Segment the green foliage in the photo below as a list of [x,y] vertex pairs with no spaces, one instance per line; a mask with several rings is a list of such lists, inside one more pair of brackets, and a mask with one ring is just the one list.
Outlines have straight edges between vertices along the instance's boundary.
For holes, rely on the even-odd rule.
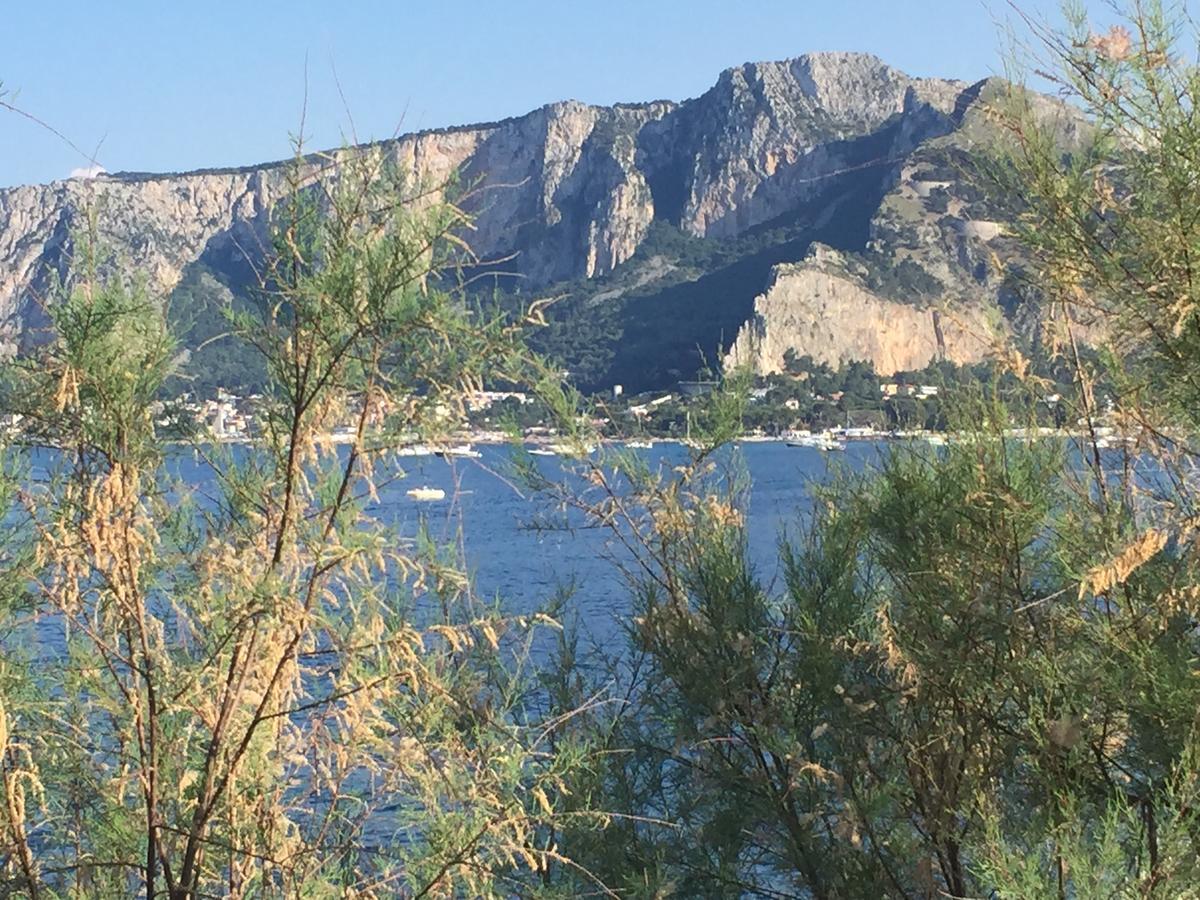
[[940,280],[927,272],[925,268],[909,257],[893,262],[868,253],[864,258],[868,268],[868,273],[865,281],[869,288],[885,296],[904,302],[918,302],[922,300],[939,299],[945,287]]
[[[1119,607],[1099,576],[1112,552],[1080,529],[1110,528],[1118,548],[1140,530],[1128,511],[1113,519],[1080,492],[1063,445],[1004,440],[1009,413],[993,401],[960,414],[991,425],[938,454],[897,446],[870,475],[845,478],[826,489],[802,537],[783,548],[784,587],[774,590],[750,565],[736,487],[705,463],[670,476],[628,473],[632,488],[615,506],[625,518],[648,523],[640,539],[628,539],[638,563],[629,570],[637,601],[628,654],[609,662],[626,702],[578,725],[615,750],[604,770],[571,788],[578,800],[624,815],[599,834],[586,829],[564,834],[564,846],[591,870],[636,895],[801,895],[980,896],[999,886],[1022,896],[1042,896],[1025,876],[1049,885],[1063,859],[1082,860],[1066,876],[1070,895],[1086,896],[1090,885],[1158,880],[1171,897],[1171,877],[1193,877],[1189,807],[1178,791],[1192,785],[1189,764],[1200,683],[1188,664],[1198,647],[1170,592],[1200,576],[1188,547],[1165,551],[1124,578]],[[599,689],[570,666],[559,691]],[[1149,815],[1155,817],[1159,838],[1122,823]]]
[[1100,319],[1119,365],[1119,378],[1132,406],[1147,406],[1137,395],[1153,388],[1157,416],[1194,427],[1196,408],[1197,301],[1191,268],[1197,248],[1191,213],[1200,197],[1193,171],[1200,135],[1193,111],[1200,92],[1200,77],[1192,54],[1183,47],[1195,29],[1173,6],[1154,1],[1123,7],[1125,23],[1102,35],[1092,34],[1083,12],[1071,7],[1064,31],[1037,34],[1056,65],[1050,74],[1069,104],[1057,110],[1039,109],[1029,94],[1016,89],[996,104],[1009,136],[1005,153],[991,164],[997,192],[1021,198],[1020,237],[1032,252],[1037,282],[1049,302],[1062,312],[1050,340],[1069,355],[1090,324]]
[[205,265],[198,263],[189,267],[167,301],[168,317],[172,332],[179,335],[180,345],[189,348],[186,361],[164,387],[167,397],[175,397],[187,391],[201,397],[214,397],[219,388],[244,395],[260,393],[266,386],[266,374],[262,359],[252,345],[239,337],[233,320],[236,315],[245,312],[254,289],[247,285],[236,285],[236,293]]
[[[279,208],[271,266],[247,304],[231,301],[200,271],[180,290],[177,314],[210,331],[221,320],[261,356],[267,420],[262,446],[243,456],[198,446],[217,474],[217,496],[204,499],[169,479],[153,406],[179,362],[168,316],[136,288],[85,280],[55,312],[55,341],[10,373],[4,395],[58,462],[34,490],[19,467],[1,472],[0,631],[14,651],[0,666],[0,875],[4,891],[34,896],[263,896],[674,896],[1175,898],[1200,894],[1197,829],[1200,680],[1200,522],[1194,444],[1200,333],[1193,280],[1197,67],[1173,53],[1179,31],[1156,3],[1133,5],[1131,30],[1037,32],[1090,120],[1068,128],[1020,92],[991,114],[1013,143],[997,175],[1018,186],[1034,299],[1065,314],[1043,337],[1046,356],[1031,368],[1018,353],[972,368],[940,362],[897,380],[941,386],[939,399],[881,401],[877,374],[860,362],[833,369],[792,353],[755,403],[747,374],[731,372],[705,396],[655,406],[650,426],[689,434],[688,461],[667,469],[621,449],[593,453],[596,413],[517,337],[541,312],[486,309],[446,290],[441,273],[460,264],[462,212],[399,179],[380,154],[321,160],[344,176],[315,183],[298,162],[291,200]],[[634,606],[624,646],[586,657],[568,631],[535,693],[528,680],[536,624],[474,601],[459,555],[424,536],[407,544],[365,510],[391,449],[416,437],[435,441],[484,382],[528,384],[537,404],[496,410],[516,428],[536,416],[557,425],[569,478],[557,483],[518,451],[514,474],[609,535]],[[701,372],[757,270],[819,235],[802,216],[716,246],[659,225],[644,248],[680,273],[646,289],[614,275],[611,295],[569,298],[542,337],[545,349],[585,359],[586,377],[648,388]],[[752,422],[827,422],[858,410],[952,429],[945,449],[897,444],[866,471],[836,476],[780,546],[779,573],[757,570],[748,543],[746,478],[728,444]],[[1011,426],[1038,424],[1048,390],[1087,435],[1074,443],[1011,438]],[[30,612],[67,632],[63,654],[21,666]],[[1096,433],[1106,393],[1136,447],[1105,453]],[[344,454],[323,449],[319,437],[349,414],[358,425]],[[935,291],[912,269],[895,269],[896,291]],[[932,175],[959,159],[957,149],[923,160]],[[856,209],[878,198],[850,191],[830,196]],[[674,327],[667,350],[650,336]]]

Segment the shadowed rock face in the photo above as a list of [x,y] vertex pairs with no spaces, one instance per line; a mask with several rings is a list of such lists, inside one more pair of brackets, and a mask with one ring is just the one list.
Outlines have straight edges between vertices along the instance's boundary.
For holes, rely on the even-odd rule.
[[[738,67],[722,73],[714,87],[695,100],[598,107],[572,102],[554,104],[504,122],[409,135],[368,148],[389,157],[414,178],[437,183],[457,173],[461,184],[477,186],[469,205],[477,220],[471,246],[483,259],[512,257],[505,270],[517,275],[523,291],[610,275],[630,263],[656,220],[704,240],[730,240],[781,219],[799,216],[819,219],[832,184],[883,197],[919,177],[914,196],[939,193],[930,176],[904,168],[914,152],[957,130],[978,89],[950,81],[912,78],[865,54],[830,53]],[[262,251],[269,211],[287,191],[286,165],[274,163],[251,168],[166,175],[120,174],[0,190],[0,339],[8,352],[37,337],[52,283],[71,280],[73,239],[93,208],[99,242],[127,270],[136,271],[152,291],[167,295],[197,261],[212,269],[240,265]],[[759,309],[755,327],[770,337],[740,340],[737,359],[768,371],[778,343],[789,341],[787,328],[769,323],[774,313]],[[958,227],[954,240],[981,245],[997,235],[999,226],[980,217]],[[876,352],[863,342],[845,348],[849,355],[870,358]],[[890,241],[885,221],[871,232],[883,243]],[[765,289],[761,274],[748,297]],[[933,268],[950,264],[938,252]],[[839,215],[838,206],[828,206],[826,217]],[[801,261],[803,251],[784,261]]]
[[[965,86],[954,82],[911,79],[868,55],[832,53],[800,57],[788,62],[752,64],[722,73],[717,85],[698,100],[680,107],[670,120],[646,129],[673,127],[677,169],[683,177],[678,224],[692,234],[705,237],[730,237],[784,214],[821,193],[830,177],[857,170],[868,178],[879,178],[887,163],[897,161],[916,143],[948,130],[956,98]],[[871,159],[847,158],[838,151],[849,141],[879,132],[900,115],[908,128],[899,131],[890,145],[881,144]]]

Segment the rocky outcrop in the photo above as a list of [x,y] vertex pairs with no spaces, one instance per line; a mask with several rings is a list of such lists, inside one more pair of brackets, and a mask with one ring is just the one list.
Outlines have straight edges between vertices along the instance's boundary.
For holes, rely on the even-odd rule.
[[921,369],[941,358],[958,364],[982,361],[1005,332],[996,308],[979,303],[959,304],[950,309],[889,299],[869,289],[849,258],[826,247],[817,247],[803,263],[775,267],[767,290],[755,300],[753,317],[740,330],[725,360],[726,368],[744,366],[761,375],[785,371],[785,357],[789,352],[837,367],[853,360],[869,361],[881,375]]
[[283,180],[270,170],[186,175],[168,178],[71,180],[44,186],[22,187],[0,191],[0,321],[6,345],[12,348],[27,331],[44,321],[44,304],[53,301],[47,294],[54,279],[70,279],[76,235],[94,228],[97,245],[116,255],[154,291],[170,290],[187,264],[199,257],[216,237],[231,241],[251,236],[245,225],[255,220],[279,197]]

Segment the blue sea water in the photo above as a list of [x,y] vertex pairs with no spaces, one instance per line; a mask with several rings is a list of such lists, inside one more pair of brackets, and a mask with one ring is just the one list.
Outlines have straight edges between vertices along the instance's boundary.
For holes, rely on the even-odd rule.
[[[582,526],[578,517],[565,516],[544,497],[531,496],[509,476],[511,460],[508,447],[483,447],[481,459],[408,458],[403,461],[406,476],[382,489],[378,506],[368,511],[394,524],[401,534],[414,535],[422,525],[446,542],[460,538],[477,595],[498,600],[502,608],[516,614],[538,610],[563,589],[571,589],[569,607],[584,631],[598,637],[609,635],[630,609],[629,590],[614,562],[624,555],[609,529]],[[721,453],[717,464],[720,471],[741,472],[748,487],[745,508],[750,551],[760,576],[769,584],[777,574],[779,540],[797,529],[811,506],[813,485],[826,481],[835,469],[859,470],[883,452],[883,444],[849,443],[845,453],[825,453],[813,448],[789,447],[779,442],[748,442]],[[687,461],[688,449],[674,442],[634,451],[665,472]],[[418,485],[445,490],[445,501],[416,502],[405,493]],[[562,471],[563,463],[555,457],[535,457],[536,463],[550,479],[569,478]],[[548,521],[562,526],[541,528]]]
[[[567,596],[564,611],[583,637],[612,650],[632,607],[631,592],[616,563],[628,558],[609,529],[586,526],[579,515],[567,515],[546,497],[533,495],[513,475],[512,450],[507,446],[482,445],[480,458],[426,456],[401,458],[398,468],[375,471],[381,487],[367,513],[394,527],[400,538],[414,538],[422,529],[439,544],[459,548],[476,597],[519,616],[542,610],[557,597]],[[743,499],[750,557],[763,584],[773,586],[779,576],[779,541],[796,536],[812,506],[814,488],[839,471],[858,472],[875,464],[890,450],[888,443],[848,442],[844,452],[833,453],[776,442],[745,442],[725,449],[716,456],[721,469],[741,473],[747,489]],[[190,450],[181,448],[168,462],[169,474],[201,495],[214,495],[214,472]],[[629,450],[666,474],[689,460],[689,450],[677,442],[660,442],[649,448]],[[43,617],[37,622],[38,642],[51,653],[61,649],[62,631],[54,617]],[[571,463],[550,455],[531,458],[550,481],[570,480]],[[33,451],[32,466],[35,479],[56,467],[53,451]],[[417,486],[444,490],[444,500],[420,502],[406,493]]]
[[[469,574],[475,596],[517,616],[544,610],[556,597],[567,597],[563,609],[583,640],[612,651],[631,609],[631,591],[615,561],[628,558],[609,529],[586,526],[580,516],[566,514],[547,497],[532,494],[513,475],[512,449],[506,446],[482,445],[480,458],[425,456],[401,458],[399,469],[375,472],[382,487],[367,513],[394,527],[400,538],[414,538],[422,529],[441,545],[457,547]],[[775,442],[748,442],[723,449],[715,459],[719,471],[739,478],[748,487],[743,499],[750,553],[763,582],[769,585],[778,574],[779,540],[796,532],[811,507],[814,485],[826,481],[836,469],[860,470],[885,451],[885,444],[848,442],[845,452],[832,453]],[[167,462],[170,475],[202,496],[215,494],[213,470],[190,450],[182,449]],[[630,450],[666,474],[689,460],[689,450],[677,442],[660,442],[649,448]],[[44,653],[60,652],[64,635],[56,617],[40,617],[36,630]],[[571,481],[570,463],[557,457],[531,457],[550,481]],[[31,475],[38,480],[61,461],[54,452],[33,451]],[[417,486],[443,489],[445,500],[417,502],[406,493]]]

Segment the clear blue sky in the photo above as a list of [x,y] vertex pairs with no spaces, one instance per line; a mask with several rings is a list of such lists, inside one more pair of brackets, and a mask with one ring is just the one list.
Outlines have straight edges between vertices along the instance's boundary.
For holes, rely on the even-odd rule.
[[[511,0],[443,2],[400,0],[110,0],[43,2],[5,3],[0,77],[19,105],[58,128],[110,170],[166,171],[254,163],[289,155],[289,134],[297,130],[304,93],[306,56],[309,94],[307,136],[312,148],[338,145],[351,131],[336,85],[340,79],[359,140],[389,136],[399,125],[404,131],[504,118],[568,97],[592,103],[694,97],[709,87],[722,69],[747,61],[788,58],[812,50],[868,50],[909,73],[974,80],[999,71],[1002,40],[997,22],[1009,17],[1006,0]],[[67,175],[87,161],[31,123],[0,110],[0,185],[50,181]],[[1022,8],[1043,14],[1057,10],[1057,0],[1021,0]]]

